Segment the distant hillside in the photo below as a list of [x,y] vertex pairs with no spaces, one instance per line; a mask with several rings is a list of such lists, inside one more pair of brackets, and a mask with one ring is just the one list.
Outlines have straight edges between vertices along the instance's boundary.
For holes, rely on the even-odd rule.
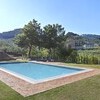
[[14,38],[17,34],[21,33],[21,29],[16,29],[11,31],[0,33],[0,39],[9,39]]
[[87,34],[83,34],[82,36],[86,38],[95,39],[95,38],[100,39],[100,35]]
[[94,43],[100,44],[100,35],[96,35],[88,34],[84,34],[81,36],[85,39],[83,40],[86,41]]
[[[79,35],[75,33],[71,32],[69,32],[65,35],[68,36],[66,38],[70,37],[69,38],[73,37],[77,37],[78,38],[85,43],[89,42],[90,43],[96,43],[100,45],[100,35],[84,34],[80,35]],[[11,31],[0,33],[0,39],[7,40],[9,40],[10,38],[10,40],[16,36],[16,35],[21,33],[21,28],[17,29]]]

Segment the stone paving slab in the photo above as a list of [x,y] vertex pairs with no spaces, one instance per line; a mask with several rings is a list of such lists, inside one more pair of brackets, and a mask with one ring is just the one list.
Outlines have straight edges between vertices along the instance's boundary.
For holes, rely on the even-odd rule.
[[[0,80],[9,86],[20,94],[25,97],[28,96],[42,92],[47,90],[61,86],[67,84],[80,80],[86,78],[99,74],[100,74],[100,70],[98,69],[93,69],[93,70],[86,72],[73,75],[69,76],[64,76],[66,77],[59,78],[52,80],[47,81],[35,84],[34,83],[30,83],[26,81],[12,75],[5,72],[1,70],[0,71]],[[45,64],[47,64],[46,62]],[[49,62],[48,64],[50,64]],[[57,64],[56,62],[55,64]]]

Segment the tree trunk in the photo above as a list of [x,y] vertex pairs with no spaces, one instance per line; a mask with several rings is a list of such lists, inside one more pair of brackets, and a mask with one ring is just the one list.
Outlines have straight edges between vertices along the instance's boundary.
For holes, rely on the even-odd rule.
[[49,61],[51,61],[52,55],[52,49],[50,47],[49,52]]
[[32,46],[33,45],[29,46],[28,51],[28,56],[30,59],[31,55],[31,52]]

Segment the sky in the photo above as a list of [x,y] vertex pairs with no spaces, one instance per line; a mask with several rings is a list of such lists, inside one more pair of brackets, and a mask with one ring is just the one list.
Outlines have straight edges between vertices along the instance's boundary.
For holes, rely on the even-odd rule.
[[41,25],[42,27],[48,24],[56,24],[56,23],[60,24],[65,28],[66,32],[72,32],[80,34],[99,34],[100,36],[100,0],[0,0],[0,32],[3,32],[12,30],[18,28],[23,28],[25,24],[26,24],[34,19],[38,21]]

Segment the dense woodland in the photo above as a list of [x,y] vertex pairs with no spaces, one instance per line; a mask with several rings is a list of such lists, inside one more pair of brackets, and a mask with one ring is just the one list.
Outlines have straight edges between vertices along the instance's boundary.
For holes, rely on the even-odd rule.
[[83,44],[87,41],[87,42],[96,43],[99,45],[100,45],[100,35],[79,35],[75,33],[71,32],[66,33],[66,32],[63,26],[58,24],[49,24],[41,28],[41,24],[37,22],[37,21],[33,19],[32,21],[31,21],[27,24],[21,29],[17,29],[9,32],[5,32],[0,34],[0,50],[1,50],[9,54],[11,54],[15,56],[21,56],[29,58],[34,60],[38,60],[47,61],[47,60],[52,61],[61,61],[73,63],[77,63],[94,64],[100,64],[100,49],[99,47],[94,49],[93,47],[91,50],[76,50],[66,46],[67,42],[65,41],[68,40],[70,38],[75,39],[76,37],[80,39],[78,40],[81,40]]

